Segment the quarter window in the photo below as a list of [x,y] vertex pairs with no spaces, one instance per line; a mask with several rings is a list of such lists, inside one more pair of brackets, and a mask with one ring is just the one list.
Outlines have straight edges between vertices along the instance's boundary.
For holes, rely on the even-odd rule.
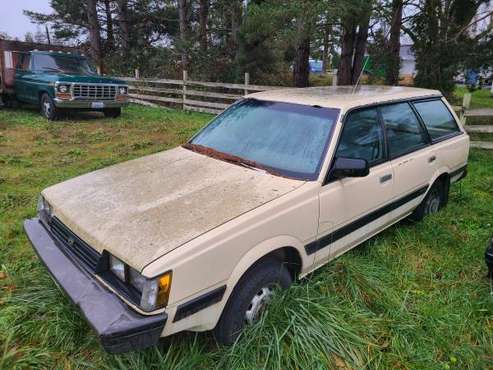
[[443,102],[440,100],[434,100],[432,101],[427,101],[414,103],[415,107],[422,119],[432,139],[435,140],[460,131],[454,118]]
[[408,103],[400,103],[398,104],[388,105],[381,107],[382,118],[385,124],[386,132],[390,155],[393,158],[408,153],[421,147],[426,144],[426,136],[414,112]]
[[382,127],[379,123],[377,109],[369,109],[361,110],[351,113],[347,120],[345,121],[343,130],[336,154],[337,157],[343,157],[363,159],[367,160],[370,165],[375,163],[384,158],[384,140]]

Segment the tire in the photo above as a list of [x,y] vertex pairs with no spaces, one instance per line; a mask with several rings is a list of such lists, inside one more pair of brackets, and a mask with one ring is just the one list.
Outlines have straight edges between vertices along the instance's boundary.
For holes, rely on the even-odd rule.
[[107,108],[109,109],[104,109],[103,112],[106,118],[118,118],[121,114],[121,108]]
[[50,96],[46,93],[43,93],[40,100],[40,109],[41,113],[46,119],[50,121],[54,121],[58,119],[59,115],[59,111],[56,107],[53,101]]
[[436,213],[446,205],[448,201],[449,184],[449,180],[443,179],[436,181],[429,190],[427,194],[423,200],[410,216],[411,219],[415,221],[420,221],[428,215]]
[[292,281],[290,273],[280,260],[272,257],[268,257],[263,259],[253,266],[244,274],[235,287],[230,297],[214,330],[214,335],[218,344],[230,345],[235,342],[246,324],[250,324],[256,321],[263,312],[276,288],[286,289],[291,285]]

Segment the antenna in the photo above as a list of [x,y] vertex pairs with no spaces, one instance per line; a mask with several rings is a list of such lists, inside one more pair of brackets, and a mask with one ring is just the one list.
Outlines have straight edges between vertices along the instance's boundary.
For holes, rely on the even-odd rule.
[[369,56],[368,56],[365,61],[361,69],[360,73],[356,82],[353,88],[352,93],[354,94],[358,86],[362,75],[364,70],[365,69],[368,62],[370,58]]

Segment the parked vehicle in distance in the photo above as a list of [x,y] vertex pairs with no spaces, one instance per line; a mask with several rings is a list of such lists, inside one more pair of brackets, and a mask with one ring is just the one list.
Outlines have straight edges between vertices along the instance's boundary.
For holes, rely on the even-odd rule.
[[450,184],[466,176],[469,138],[450,106],[438,91],[400,87],[362,86],[353,91],[353,87],[332,87],[278,90],[252,94],[228,108],[183,146],[99,170],[50,187],[42,191],[38,206],[39,217],[24,221],[25,230],[35,250],[57,282],[81,309],[85,317],[99,335],[105,350],[112,352],[130,351],[156,344],[159,338],[183,331],[213,331],[219,343],[230,344],[236,340],[243,327],[256,321],[277,289],[283,288],[407,216],[417,220],[438,211],[447,204]]
[[49,120],[56,120],[61,112],[69,110],[82,110],[103,112],[106,117],[118,117],[121,113],[121,108],[127,104],[128,92],[128,86],[124,81],[104,76],[98,75],[88,59],[74,48],[60,47],[49,45],[26,43],[15,41],[0,40],[0,96],[4,103],[8,105],[15,101],[39,106],[42,115]]

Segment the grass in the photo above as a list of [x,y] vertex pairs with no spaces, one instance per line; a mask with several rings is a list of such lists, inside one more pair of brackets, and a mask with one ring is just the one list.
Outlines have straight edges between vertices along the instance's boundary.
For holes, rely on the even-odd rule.
[[[484,89],[475,90],[472,94],[471,105],[470,109],[489,108],[493,108],[493,95],[490,88]],[[463,97],[465,93],[469,92],[467,88],[463,87],[458,87],[455,92],[455,93],[457,99],[455,103],[461,105]]]
[[119,369],[188,368],[331,368],[466,369],[493,368],[493,284],[487,279],[483,256],[486,245],[493,232],[493,152],[471,151],[468,177],[451,188],[450,204],[442,212],[417,224],[402,222],[320,269],[277,298],[262,321],[245,332],[234,347],[218,347],[209,333],[183,333],[162,340],[159,346],[144,351],[122,355],[108,355],[102,351],[95,336],[77,310],[58,289],[32,250],[22,230],[22,219],[34,216],[37,195],[45,186],[118,162],[171,148],[181,143],[210,119],[209,115],[131,106],[118,120],[104,119],[98,116],[79,116],[60,122],[48,123],[32,110],[0,110],[0,368],[114,368]]

